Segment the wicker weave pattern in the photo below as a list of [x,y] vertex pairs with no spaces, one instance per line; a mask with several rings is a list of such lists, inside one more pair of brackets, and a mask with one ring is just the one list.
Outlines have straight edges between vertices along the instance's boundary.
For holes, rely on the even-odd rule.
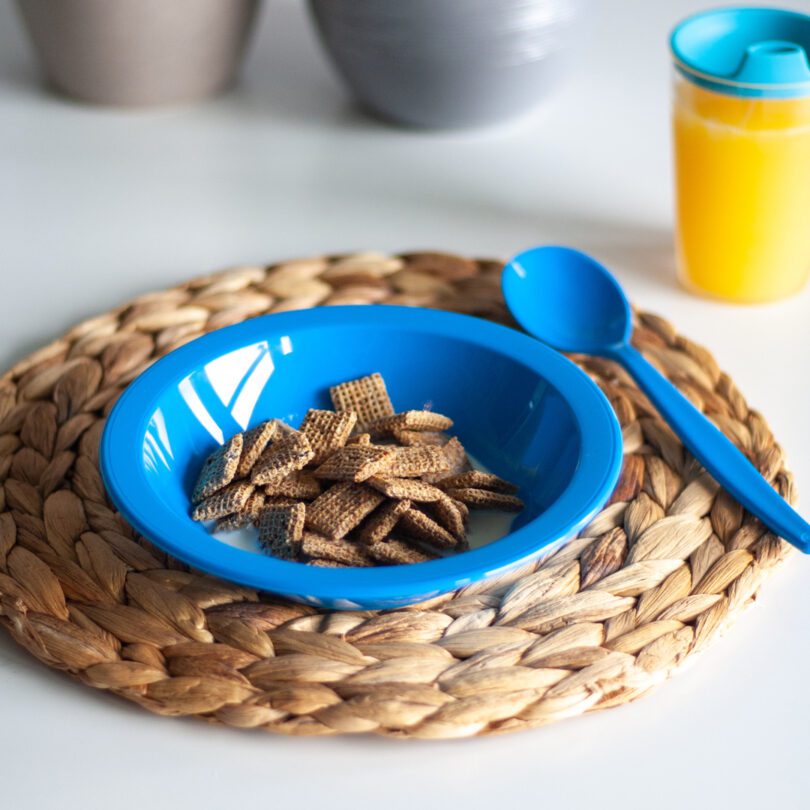
[[[718,635],[754,597],[765,574],[784,558],[789,547],[768,532],[703,473],[623,372],[610,362],[575,357],[607,392],[623,426],[626,462],[613,500],[580,537],[546,560],[498,581],[484,582],[413,608],[385,613],[331,613],[285,602],[190,571],[137,536],[113,510],[103,491],[96,460],[103,420],[121,390],[154,359],[205,332],[265,313],[332,304],[396,303],[439,307],[509,322],[499,291],[499,263],[438,254],[393,257],[370,253],[234,269],[153,294],[85,322],[17,364],[0,381],[0,621],[13,638],[44,663],[165,715],[197,715],[226,724],[303,735],[367,732],[429,738],[458,737],[520,729],[627,702],[664,679]],[[793,501],[792,479],[763,417],[752,410],[706,350],[677,335],[671,324],[640,312],[635,344],[730,435],[781,493]]]

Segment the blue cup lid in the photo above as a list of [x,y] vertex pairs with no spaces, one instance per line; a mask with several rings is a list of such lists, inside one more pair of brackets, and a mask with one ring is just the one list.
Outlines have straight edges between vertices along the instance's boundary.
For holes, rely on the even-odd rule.
[[684,76],[698,85],[730,95],[766,98],[791,98],[810,96],[810,15],[773,8],[740,7],[714,9],[691,16],[679,24],[672,33],[670,43],[676,68]]

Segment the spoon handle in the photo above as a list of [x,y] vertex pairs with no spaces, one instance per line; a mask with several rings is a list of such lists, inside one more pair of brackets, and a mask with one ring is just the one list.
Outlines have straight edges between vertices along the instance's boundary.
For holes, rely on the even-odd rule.
[[773,488],[736,446],[673,385],[662,375],[633,347],[625,345],[606,354],[609,358],[617,361],[630,373],[689,451],[724,488],[772,531],[806,553],[810,553],[810,526]]

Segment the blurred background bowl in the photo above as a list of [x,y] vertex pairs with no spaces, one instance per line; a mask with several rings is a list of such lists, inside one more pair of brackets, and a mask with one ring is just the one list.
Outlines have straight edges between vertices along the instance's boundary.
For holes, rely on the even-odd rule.
[[309,0],[321,39],[335,66],[359,103],[383,118],[403,124],[425,128],[459,128],[498,123],[535,109],[555,83],[579,16],[580,0]]
[[241,63],[259,0],[17,0],[20,12],[47,79],[58,91],[83,101],[113,106],[146,106],[196,101],[222,91],[231,84]]

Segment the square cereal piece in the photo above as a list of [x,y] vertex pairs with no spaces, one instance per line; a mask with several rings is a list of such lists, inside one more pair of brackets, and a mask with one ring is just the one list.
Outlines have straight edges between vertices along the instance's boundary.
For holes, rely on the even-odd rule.
[[371,567],[372,562],[364,548],[356,543],[343,539],[334,540],[314,532],[306,531],[303,536],[301,546],[302,554],[317,560],[327,560],[348,566],[361,567]]
[[379,491],[389,498],[400,499],[406,499],[418,502],[431,502],[439,499],[445,495],[441,490],[429,483],[413,479],[399,479],[382,476],[375,476],[367,480],[368,485]]
[[306,564],[311,566],[325,568],[336,568],[336,569],[352,567],[352,566],[342,563],[336,562],[332,560],[322,559],[311,559],[306,561]]
[[449,437],[444,433],[432,431],[421,431],[395,428],[392,432],[394,439],[404,446],[418,446],[422,445],[429,446],[442,447],[449,441]]
[[272,438],[276,435],[278,428],[277,422],[273,420],[266,420],[243,434],[243,447],[236,473],[236,478],[245,478],[249,477],[254,464],[264,451]]
[[468,524],[470,511],[467,505],[457,500],[450,498],[451,501],[461,514],[465,524],[465,526]]
[[371,445],[371,437],[369,433],[360,433],[356,434],[347,441],[347,445]]
[[496,475],[475,470],[469,471],[447,477],[437,482],[437,486],[445,490],[471,488],[481,489],[508,494],[514,494],[518,491],[518,487]]
[[349,445],[336,451],[321,465],[314,471],[315,477],[336,480],[342,480],[359,482],[367,479],[376,473],[386,468],[389,460],[393,457],[395,451],[394,447],[387,447],[371,445]]
[[247,503],[254,490],[253,485],[243,480],[229,485],[215,493],[196,505],[192,512],[192,519],[196,521],[204,521],[216,519],[241,511]]
[[467,507],[446,495],[443,496],[434,502],[430,507],[432,515],[437,522],[459,540],[464,540],[466,533],[466,522],[468,514]]
[[459,545],[459,540],[425,513],[415,507],[411,508],[401,516],[398,525],[398,533],[423,541],[440,548],[452,548]]
[[[300,499],[277,495],[265,495],[264,507],[276,506],[281,507],[292,506],[303,501]],[[258,526],[258,519],[256,522]]]
[[424,410],[411,410],[376,420],[370,425],[369,430],[373,435],[393,435],[397,432],[408,431],[417,431],[440,432],[445,431],[453,426],[453,422],[450,418],[435,412]]
[[256,462],[251,473],[251,481],[258,485],[264,485],[280,481],[287,477],[290,473],[302,469],[312,458],[314,454],[307,437],[299,432],[294,432],[277,439],[264,452]]
[[232,531],[246,527],[255,523],[259,513],[265,502],[265,495],[260,491],[256,490],[251,494],[243,508],[237,512],[219,519],[216,524],[214,530],[216,532],[227,532]]
[[336,412],[324,410],[311,409],[307,413],[300,427],[300,431],[307,436],[314,453],[312,464],[321,464],[334,452],[344,446],[351,435],[357,421],[357,414],[352,411]]
[[274,497],[280,496],[302,500],[311,500],[317,497],[322,491],[321,483],[309,471],[299,470],[290,473],[284,478],[266,485],[264,491],[266,495]]
[[375,544],[368,549],[369,556],[377,562],[387,565],[412,564],[428,561],[440,557],[436,552],[420,549],[398,539],[392,538]]
[[353,411],[357,414],[357,427],[361,432],[365,431],[368,425],[380,419],[394,415],[395,411],[387,391],[385,383],[379,373],[374,373],[365,377],[345,382],[330,388],[330,395],[336,411],[340,412]]
[[276,434],[275,438],[279,438],[300,432],[297,430],[282,419],[276,418],[272,420],[276,426]]
[[473,488],[452,488],[447,490],[447,494],[452,498],[457,500],[472,508],[519,512],[523,508],[524,504],[522,500],[514,495]]
[[411,537],[403,537],[402,539],[425,553],[435,555],[438,557],[445,557],[465,551],[470,550],[470,545],[466,538],[459,540],[455,546],[451,549],[439,545],[422,539]]
[[240,433],[235,435],[228,441],[213,451],[204,462],[200,471],[197,482],[192,494],[192,502],[197,504],[232,482],[235,478],[243,446],[243,435]]
[[461,442],[457,437],[453,437],[444,445],[443,450],[452,474],[464,472],[472,468],[465,449]]
[[358,540],[367,545],[372,545],[383,540],[389,536],[399,519],[411,506],[411,502],[407,500],[392,500],[382,504],[372,513],[362,525],[358,532]]
[[281,505],[265,506],[261,511],[258,518],[259,540],[261,547],[268,553],[281,559],[294,560],[298,557],[305,522],[306,506],[299,502],[289,505]]
[[353,529],[384,500],[384,496],[377,491],[363,484],[348,482],[341,482],[332,486],[311,503],[307,509],[306,518],[307,527],[332,539],[341,539]]
[[472,468],[464,448],[460,441],[454,436],[443,446],[442,450],[448,463],[449,468],[449,472],[445,473],[434,473],[423,475],[423,480],[434,483],[445,478],[449,475],[453,475],[465,472]]
[[218,519],[214,527],[214,533],[225,532],[232,532],[252,525],[254,521],[254,516],[244,510]]
[[433,473],[446,473],[449,469],[449,462],[441,447],[416,445],[396,448],[392,459],[385,470],[386,476],[401,478],[417,478],[423,475]]

